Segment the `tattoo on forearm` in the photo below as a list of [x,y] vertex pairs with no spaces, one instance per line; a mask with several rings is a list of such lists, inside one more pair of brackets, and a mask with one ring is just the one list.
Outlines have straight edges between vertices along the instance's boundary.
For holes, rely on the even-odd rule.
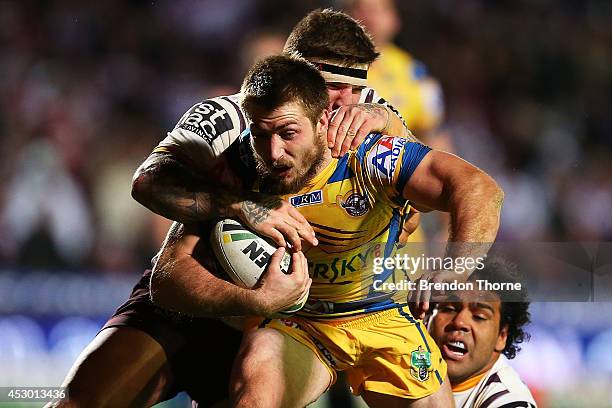
[[391,116],[391,112],[382,104],[373,104],[363,104],[362,107],[364,111],[370,114],[379,116],[385,123],[384,127],[381,129],[377,129],[382,133],[387,133],[389,130]]
[[253,225],[257,225],[266,220],[271,210],[276,208],[280,206],[281,202],[280,198],[276,197],[267,197],[257,202],[249,200],[245,200],[242,204],[242,208],[245,216],[248,221]]
[[368,103],[369,104],[363,104],[361,105],[364,111],[367,111],[365,112],[383,116],[383,112],[380,111],[384,111],[384,107],[381,105],[372,104]]
[[214,188],[204,178],[197,176],[177,160],[169,156],[160,154],[153,154],[141,168],[137,180],[141,192],[137,200],[155,212],[167,218],[184,222],[191,222],[198,221],[223,214],[229,203],[219,203],[214,199],[220,195],[213,192]]

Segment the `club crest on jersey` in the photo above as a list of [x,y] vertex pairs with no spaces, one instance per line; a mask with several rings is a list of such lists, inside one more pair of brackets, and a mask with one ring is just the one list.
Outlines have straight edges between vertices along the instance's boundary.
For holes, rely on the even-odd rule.
[[197,104],[190,110],[177,126],[178,127],[195,133],[210,143],[219,135],[229,130],[233,129],[233,124],[230,115],[219,103],[212,100],[207,101]]
[[310,192],[302,195],[294,196],[290,198],[290,202],[294,207],[298,207],[311,205],[318,204],[323,202],[322,197],[322,190],[315,190],[317,191]]
[[393,176],[401,151],[406,142],[406,139],[397,137],[382,137],[377,144],[374,152],[375,154],[369,161],[369,166],[389,179]]
[[417,380],[421,382],[426,381],[429,377],[430,373],[431,361],[431,353],[427,351],[420,345],[417,350],[412,351],[411,355],[410,366],[410,374]]
[[363,195],[356,191],[351,191],[343,197],[339,199],[339,205],[346,211],[348,215],[355,217],[359,217],[365,215],[369,209],[369,205],[367,197]]

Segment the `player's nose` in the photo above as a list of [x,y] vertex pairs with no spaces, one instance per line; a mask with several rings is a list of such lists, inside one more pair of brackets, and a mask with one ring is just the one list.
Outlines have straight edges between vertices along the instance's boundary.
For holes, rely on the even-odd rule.
[[285,155],[284,142],[281,137],[277,135],[273,135],[270,139],[270,158],[273,162],[279,159]]
[[468,309],[463,309],[457,313],[451,321],[450,325],[453,330],[465,331],[469,331],[470,329],[468,322],[469,317],[470,313]]

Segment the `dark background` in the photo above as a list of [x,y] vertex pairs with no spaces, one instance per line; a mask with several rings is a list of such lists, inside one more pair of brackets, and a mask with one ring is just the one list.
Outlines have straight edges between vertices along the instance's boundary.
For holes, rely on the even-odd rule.
[[[251,42],[263,33],[285,35],[306,12],[318,7],[335,6],[329,1],[184,0],[83,2],[65,1],[0,1],[0,232],[0,326],[4,331],[0,352],[8,353],[10,366],[0,384],[18,380],[52,365],[67,369],[76,354],[87,343],[104,317],[121,302],[138,274],[158,248],[169,223],[133,202],[129,193],[132,173],[190,105],[207,97],[236,92],[251,59]],[[445,94],[446,119],[442,127],[450,134],[458,154],[489,171],[507,192],[500,239],[510,241],[610,241],[612,237],[612,1],[580,1],[526,0],[519,1],[398,1],[403,27],[395,42],[415,55],[441,83]],[[583,390],[612,404],[609,388],[612,363],[609,357],[595,358],[612,340],[612,334],[601,310],[610,310],[609,304],[535,304],[536,328],[550,358],[570,373],[561,381],[554,376],[538,385],[553,403],[549,406],[572,406],[567,397]],[[523,373],[534,385],[542,369],[525,352]],[[59,382],[66,371],[54,370],[38,382]]]

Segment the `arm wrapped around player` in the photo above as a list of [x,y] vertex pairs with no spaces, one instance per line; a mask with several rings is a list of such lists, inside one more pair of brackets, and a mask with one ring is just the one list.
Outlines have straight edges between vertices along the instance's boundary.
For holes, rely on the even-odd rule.
[[286,274],[281,271],[281,263],[286,249],[281,248],[272,254],[266,269],[254,286],[246,287],[234,284],[223,278],[225,274],[218,270],[208,240],[211,228],[202,224],[184,224],[175,223],[169,232],[155,263],[151,279],[151,297],[153,302],[165,308],[193,316],[219,316],[270,315],[286,309],[306,298],[312,281],[308,275],[308,267],[306,259],[302,252],[294,252],[291,256],[290,273]]

